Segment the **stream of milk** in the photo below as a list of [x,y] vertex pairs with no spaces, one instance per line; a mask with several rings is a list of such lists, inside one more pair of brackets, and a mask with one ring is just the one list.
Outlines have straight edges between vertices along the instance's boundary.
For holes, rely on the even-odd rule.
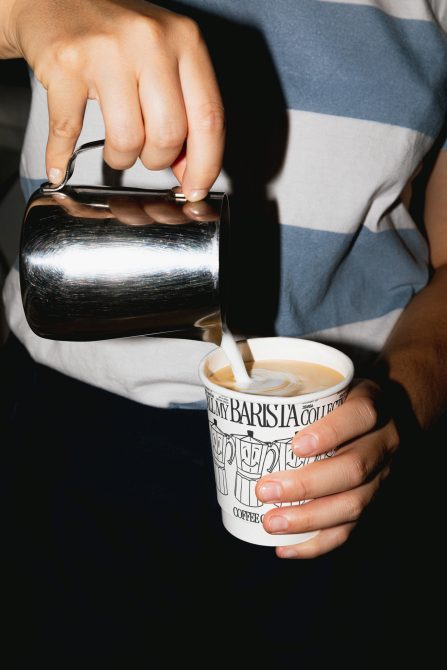
[[221,346],[227,357],[235,379],[235,384],[234,389],[241,392],[265,395],[271,395],[286,396],[290,394],[290,387],[296,387],[299,382],[298,378],[294,375],[286,372],[269,370],[260,368],[254,369],[249,376],[239,348],[235,340],[229,331],[223,331],[222,335]]

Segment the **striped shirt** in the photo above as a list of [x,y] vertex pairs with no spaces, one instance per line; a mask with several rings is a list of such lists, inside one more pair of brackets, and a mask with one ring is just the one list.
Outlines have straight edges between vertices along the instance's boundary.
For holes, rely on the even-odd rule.
[[[232,226],[250,226],[254,254],[266,233],[272,238],[271,257],[263,251],[259,311],[270,315],[277,335],[314,338],[347,350],[358,367],[379,351],[404,308],[429,279],[428,243],[401,196],[427,154],[445,148],[447,102],[447,0],[267,0],[191,0],[187,2],[157,3],[197,19],[215,64],[228,118],[228,144],[223,171],[212,189],[231,192],[241,200],[256,201],[260,221],[234,217]],[[3,291],[9,325],[36,360],[84,381],[149,405],[164,407],[203,407],[204,397],[197,373],[199,361],[215,345],[178,338],[143,337],[93,342],[59,342],[39,338],[28,328],[21,303],[17,268],[11,271]],[[46,91],[32,78],[32,103],[21,163],[22,184],[27,198],[45,178],[45,147],[48,129]],[[123,174],[123,184],[151,188],[170,188],[174,182],[171,171],[149,172],[139,162]],[[72,183],[106,183],[100,153],[79,158]],[[88,102],[80,143],[104,137],[104,127],[97,101]]]

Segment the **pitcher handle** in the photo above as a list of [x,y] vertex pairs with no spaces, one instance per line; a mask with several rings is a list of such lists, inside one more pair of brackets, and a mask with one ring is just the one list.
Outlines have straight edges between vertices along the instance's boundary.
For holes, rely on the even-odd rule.
[[43,192],[48,193],[57,192],[63,189],[72,175],[74,170],[76,159],[79,154],[91,149],[104,146],[105,139],[101,139],[85,143],[76,149],[72,154],[68,161],[64,177],[61,183],[55,185],[49,182],[42,184],[41,189]]
[[280,456],[280,452],[278,446],[274,444],[270,444],[270,445],[267,451],[267,456],[270,451],[272,451],[274,455],[274,459],[272,463],[267,469],[268,473],[272,473],[278,462]]

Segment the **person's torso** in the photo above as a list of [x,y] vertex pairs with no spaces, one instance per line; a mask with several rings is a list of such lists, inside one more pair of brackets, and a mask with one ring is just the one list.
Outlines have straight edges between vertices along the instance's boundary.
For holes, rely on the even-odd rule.
[[[329,341],[360,357],[379,350],[402,310],[428,280],[427,244],[401,196],[425,156],[441,141],[447,108],[447,2],[380,0],[366,1],[293,0],[238,2],[234,0],[195,0],[191,2],[158,3],[172,10],[192,15],[200,25],[215,65],[227,115],[227,144],[223,171],[213,188],[232,194],[231,223],[237,242],[234,249],[232,289],[235,302],[244,303],[253,331]],[[10,322],[36,358],[53,366],[55,358],[68,373],[149,404],[159,405],[200,403],[203,394],[197,377],[197,363],[211,345],[170,338],[137,338],[142,342],[66,343],[41,342],[27,329],[17,305]],[[33,80],[33,101],[20,171],[27,197],[45,179],[44,156],[48,124],[45,90]],[[154,188],[174,185],[171,171],[149,172],[139,163],[122,175],[122,183]],[[102,183],[107,179],[99,153],[79,161],[72,182]],[[89,101],[80,143],[105,136],[97,102]],[[9,303],[18,302],[17,284],[10,280]]]

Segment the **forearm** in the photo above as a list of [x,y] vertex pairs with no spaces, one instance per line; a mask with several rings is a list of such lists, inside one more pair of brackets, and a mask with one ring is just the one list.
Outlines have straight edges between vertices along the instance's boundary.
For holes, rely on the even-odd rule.
[[404,311],[386,343],[379,358],[379,365],[386,369],[388,378],[403,389],[410,402],[419,425],[425,430],[440,416],[447,406],[447,264],[438,268],[428,286],[415,297]]
[[16,0],[1,0],[0,5],[0,59],[17,58],[22,56],[16,45],[14,21]]

